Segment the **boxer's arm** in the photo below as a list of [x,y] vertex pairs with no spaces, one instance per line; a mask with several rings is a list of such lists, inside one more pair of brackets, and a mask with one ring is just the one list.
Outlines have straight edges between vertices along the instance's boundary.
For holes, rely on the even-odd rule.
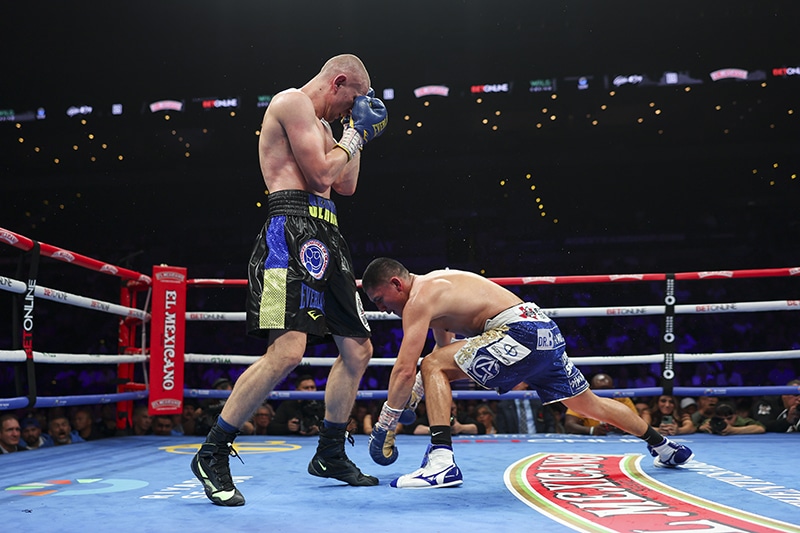
[[387,402],[392,408],[401,409],[408,403],[416,377],[418,360],[425,346],[430,322],[430,316],[426,310],[409,302],[403,313],[403,337],[397,359],[391,373],[390,378]]
[[316,116],[311,100],[304,94],[298,91],[283,93],[280,98],[273,99],[268,110],[281,125],[289,142],[291,153],[310,188],[316,192],[327,192],[342,175],[344,169],[348,162],[347,154],[334,146],[330,150],[326,150],[325,135],[320,134],[319,120]]
[[358,152],[350,162],[345,166],[338,179],[333,183],[332,188],[339,194],[343,196],[350,196],[354,194],[357,187],[360,169],[360,152]]
[[455,338],[455,334],[446,330],[438,328],[433,328],[432,330],[434,339],[438,347],[444,347],[452,343]]

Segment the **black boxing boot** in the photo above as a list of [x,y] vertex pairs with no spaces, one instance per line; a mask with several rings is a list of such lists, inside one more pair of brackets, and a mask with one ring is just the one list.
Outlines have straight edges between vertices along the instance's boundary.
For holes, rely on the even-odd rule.
[[206,496],[216,505],[225,506],[240,506],[246,504],[243,496],[233,483],[228,460],[231,455],[241,459],[232,444],[237,434],[224,431],[216,423],[210,431],[205,442],[192,460],[191,468],[196,477],[203,483]]
[[344,427],[333,427],[326,419],[320,432],[320,437],[317,451],[308,466],[309,474],[320,477],[333,478],[353,486],[373,486],[378,484],[379,480],[375,477],[363,474],[357,466],[346,456],[344,444],[346,438],[354,445],[354,440],[351,436],[347,435]]

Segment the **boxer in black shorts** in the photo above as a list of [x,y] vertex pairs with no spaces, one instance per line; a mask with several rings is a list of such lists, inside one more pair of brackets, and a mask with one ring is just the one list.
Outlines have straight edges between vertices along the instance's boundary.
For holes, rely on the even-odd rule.
[[[362,376],[372,355],[369,328],[358,296],[348,247],[340,234],[332,192],[348,197],[356,192],[363,146],[383,132],[388,120],[386,108],[370,88],[370,77],[360,59],[348,53],[331,57],[317,74],[299,89],[289,88],[274,95],[263,117],[258,144],[260,168],[268,194],[268,218],[254,248],[248,271],[247,328],[250,333],[267,338],[267,351],[240,376],[220,414],[190,466],[203,485],[206,495],[215,505],[238,506],[246,502],[231,477],[229,457],[237,454],[233,442],[240,429],[272,391],[301,362],[308,343],[332,336],[339,354],[330,369],[325,394],[325,411],[316,452],[306,468],[310,474],[359,486],[377,486],[378,478],[364,474],[345,454],[346,428]],[[330,123],[342,123],[342,134],[336,141]]]
[[331,200],[302,191],[286,190],[270,194],[268,198],[269,217],[258,237],[252,252],[248,270],[247,329],[251,335],[267,337],[272,329],[298,330],[310,334],[309,342],[320,339],[329,333],[349,337],[370,337],[370,330],[356,286],[349,249],[339,230],[335,205]]

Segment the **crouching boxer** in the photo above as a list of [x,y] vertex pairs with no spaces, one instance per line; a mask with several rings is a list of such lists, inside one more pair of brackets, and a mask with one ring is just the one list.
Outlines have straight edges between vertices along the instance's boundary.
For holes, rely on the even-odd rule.
[[533,302],[524,302],[512,292],[477,274],[456,270],[436,270],[424,275],[412,274],[399,262],[385,257],[371,261],[362,277],[362,288],[379,310],[394,313],[402,318],[403,338],[389,381],[388,397],[370,440],[370,455],[379,464],[389,464],[397,458],[393,429],[410,397],[415,381],[416,367],[431,328],[436,342],[436,348],[422,360],[420,371],[424,388],[431,440],[419,469],[392,481],[391,486],[399,488],[435,488],[461,485],[463,481],[462,472],[455,463],[449,422],[452,397],[450,382],[469,378],[483,387],[505,393],[524,380],[535,389],[544,404],[560,402],[578,413],[613,425],[644,440],[656,466],[675,467],[687,463],[694,456],[690,449],[667,439],[621,403],[594,394],[578,368],[567,357],[564,339],[557,325]]

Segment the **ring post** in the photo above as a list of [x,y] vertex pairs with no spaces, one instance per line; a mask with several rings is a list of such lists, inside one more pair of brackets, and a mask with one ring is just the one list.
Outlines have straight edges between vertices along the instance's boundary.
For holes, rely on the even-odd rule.
[[664,323],[663,334],[661,344],[662,353],[664,354],[664,362],[662,372],[662,380],[663,394],[672,396],[675,376],[674,366],[675,346],[675,306],[676,302],[675,293],[675,275],[671,273],[666,274]]
[[153,266],[153,281],[150,350],[150,362],[149,415],[166,415],[181,414],[183,407],[186,288],[186,269],[182,267],[162,266]]

